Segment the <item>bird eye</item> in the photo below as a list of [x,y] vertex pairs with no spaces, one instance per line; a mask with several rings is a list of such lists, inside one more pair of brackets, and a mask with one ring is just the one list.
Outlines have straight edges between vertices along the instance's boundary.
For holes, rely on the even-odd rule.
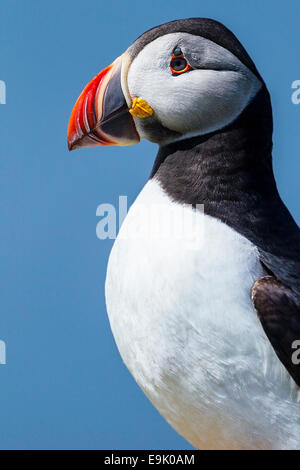
[[173,56],[170,63],[170,68],[173,75],[177,75],[185,72],[192,68],[190,66],[182,54],[180,57],[176,56],[173,55]]

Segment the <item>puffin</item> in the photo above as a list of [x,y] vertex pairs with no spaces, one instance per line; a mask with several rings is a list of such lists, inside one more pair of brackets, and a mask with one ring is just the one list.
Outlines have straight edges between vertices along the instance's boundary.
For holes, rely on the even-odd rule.
[[205,18],[191,18],[172,21],[147,30],[117,59],[93,78],[80,95],[71,114],[68,131],[69,150],[85,147],[136,144],[143,138],[158,144],[158,152],[149,178],[124,220],[109,257],[105,287],[106,304],[111,327],[120,355],[139,386],[168,423],[196,449],[300,449],[300,229],[279,196],[272,168],[272,106],[266,85],[252,60],[236,36],[220,22]]

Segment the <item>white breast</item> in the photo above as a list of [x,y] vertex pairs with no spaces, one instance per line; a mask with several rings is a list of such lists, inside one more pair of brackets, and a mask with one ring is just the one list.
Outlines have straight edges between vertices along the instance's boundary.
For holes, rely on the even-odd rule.
[[122,358],[140,386],[159,411],[175,429],[197,448],[297,448],[300,444],[300,422],[296,388],[268,342],[251,302],[251,289],[255,281],[264,274],[256,248],[246,239],[218,220],[193,209],[171,201],[155,181],[151,180],[145,187],[128,213],[110,255],[106,283],[107,309],[113,333]]

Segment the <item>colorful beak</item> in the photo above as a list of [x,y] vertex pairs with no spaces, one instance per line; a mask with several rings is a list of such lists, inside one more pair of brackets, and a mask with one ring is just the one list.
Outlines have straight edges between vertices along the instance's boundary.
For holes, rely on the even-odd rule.
[[72,111],[69,123],[68,132],[68,146],[70,150],[82,147],[88,147],[106,145],[131,145],[139,142],[140,138],[135,126],[134,120],[129,111],[122,88],[122,64],[126,67],[126,60],[124,65],[123,63],[123,55],[118,58],[110,65],[93,78],[80,95]]

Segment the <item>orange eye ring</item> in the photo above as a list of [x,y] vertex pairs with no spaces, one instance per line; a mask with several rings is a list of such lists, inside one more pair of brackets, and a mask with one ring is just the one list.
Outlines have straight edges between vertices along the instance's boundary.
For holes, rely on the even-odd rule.
[[[181,56],[175,56],[173,55],[170,62],[170,69],[173,75],[178,75],[186,72],[192,68],[188,63],[183,54],[179,55]],[[186,65],[182,70],[177,70],[174,68],[173,68],[172,64],[174,60],[183,59],[181,60],[185,61]]]

